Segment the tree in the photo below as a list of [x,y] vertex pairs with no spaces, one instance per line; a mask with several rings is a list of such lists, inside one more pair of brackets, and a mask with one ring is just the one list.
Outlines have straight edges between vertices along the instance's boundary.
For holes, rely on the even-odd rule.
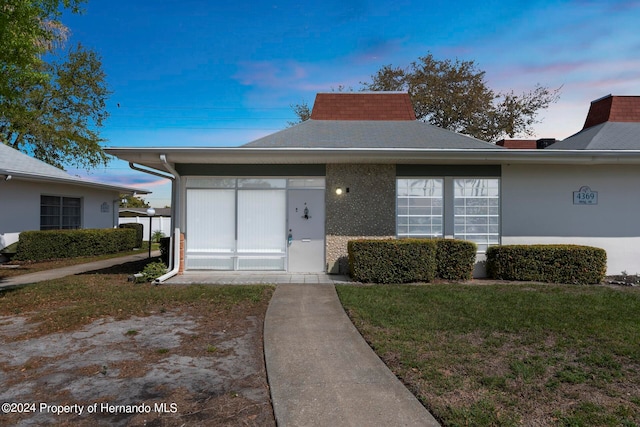
[[[468,135],[486,141],[496,141],[501,138],[533,134],[532,125],[538,122],[536,114],[558,99],[559,89],[553,90],[538,85],[532,91],[517,95],[512,91],[507,93],[495,93],[486,83],[484,71],[478,70],[473,61],[447,60],[437,60],[429,54],[412,63],[406,68],[394,67],[390,65],[384,66],[372,77],[372,82],[362,82],[361,90],[376,91],[407,91],[410,95],[417,119],[456,132]],[[305,103],[291,106],[301,122],[307,119],[299,112],[309,111]]]
[[3,0],[0,10],[0,105],[20,97],[20,88],[33,84],[39,84],[48,78],[41,68],[43,55],[64,43],[68,33],[67,28],[58,21],[61,14],[61,6],[75,13],[80,13],[80,4],[85,0]]
[[446,60],[437,60],[430,53],[412,63],[405,69],[388,65],[379,70],[372,78],[372,82],[363,84],[363,90],[408,91],[418,119],[440,127],[488,141],[495,141],[501,138],[533,134],[532,125],[538,122],[537,115],[539,111],[546,108],[558,99],[559,89],[554,90],[538,85],[531,91],[516,95],[513,91],[506,93],[497,93],[488,87],[485,78],[485,72],[478,69],[474,61]]
[[107,163],[108,159],[100,144],[104,140],[99,137],[98,130],[108,115],[106,111],[106,100],[109,94],[100,60],[95,52],[87,50],[79,45],[74,49],[70,50],[64,59],[55,58],[49,63],[43,62],[40,66],[40,71],[50,77],[30,86],[18,88],[21,95],[19,99],[4,103],[0,123],[0,139],[6,144],[14,148],[28,153],[40,160],[60,168],[69,163],[77,167],[91,168]]
[[307,102],[303,100],[300,104],[291,104],[290,106],[298,119],[295,121],[288,121],[288,126],[293,126],[300,123],[310,119],[311,115],[311,111]]
[[108,158],[100,146],[99,129],[108,115],[106,111],[106,100],[109,95],[101,62],[97,54],[80,46],[63,53],[62,49],[69,30],[58,20],[64,8],[74,13],[80,13],[80,5],[86,0],[5,0],[0,7],[0,142],[13,147],[59,168],[68,165],[89,168],[107,164]]
[[121,195],[121,200],[120,207],[139,208],[146,208],[150,207],[149,203],[143,199],[139,197],[131,195]]

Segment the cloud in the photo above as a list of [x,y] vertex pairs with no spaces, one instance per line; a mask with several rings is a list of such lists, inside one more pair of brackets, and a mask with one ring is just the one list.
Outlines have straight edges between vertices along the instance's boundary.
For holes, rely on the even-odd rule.
[[257,86],[263,88],[281,88],[286,86],[286,82],[298,81],[308,77],[308,70],[301,64],[292,60],[285,60],[283,61],[258,61],[256,62],[244,61],[240,63],[238,71],[233,75],[233,79],[246,86]]

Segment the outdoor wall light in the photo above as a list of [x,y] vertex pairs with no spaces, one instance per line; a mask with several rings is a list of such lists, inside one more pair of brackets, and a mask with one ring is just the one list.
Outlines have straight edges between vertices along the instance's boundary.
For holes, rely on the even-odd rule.
[[336,195],[341,195],[346,192],[347,193],[349,193],[349,188],[344,189],[340,187],[337,187],[335,191]]

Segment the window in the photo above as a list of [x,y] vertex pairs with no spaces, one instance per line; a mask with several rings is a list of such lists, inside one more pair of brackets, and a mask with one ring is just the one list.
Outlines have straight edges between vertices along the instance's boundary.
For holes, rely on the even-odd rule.
[[489,245],[499,244],[499,179],[454,179],[454,238],[472,241],[478,244],[478,252],[484,252]]
[[71,229],[76,229],[81,228],[81,213],[82,203],[81,198],[64,197],[56,196],[48,196],[41,195],[40,230]]
[[287,188],[324,188],[325,184],[324,178],[273,178],[249,177],[245,178],[215,177],[186,177],[186,217],[188,237],[186,243],[186,269],[237,270],[285,270],[287,251]]
[[500,178],[455,178],[450,175],[442,178],[397,178],[397,195],[396,234],[398,238],[437,238],[445,236],[475,242],[479,252],[485,252],[489,245],[500,244]]
[[397,179],[397,237],[442,237],[443,233],[443,179]]

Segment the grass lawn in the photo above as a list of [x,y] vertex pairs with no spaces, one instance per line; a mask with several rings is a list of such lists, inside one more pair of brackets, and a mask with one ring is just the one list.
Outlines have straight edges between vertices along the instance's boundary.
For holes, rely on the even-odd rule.
[[350,318],[375,351],[444,426],[510,426],[520,425],[553,426],[640,426],[640,289],[621,287],[520,284],[497,285],[430,284],[426,285],[368,286],[337,286],[338,294]]
[[[36,272],[64,267],[96,261],[133,255],[144,254],[148,253],[148,242],[143,242],[142,248],[131,251],[87,257],[63,258],[47,261],[40,261],[36,262],[28,261],[12,261],[4,265],[0,264],[0,279],[22,275]],[[152,247],[152,251],[159,250],[159,244],[153,242]]]
[[95,272],[76,275],[0,292],[0,366],[3,402],[45,402],[56,405],[75,404],[87,407],[95,402],[129,405],[168,402],[176,405],[177,412],[168,413],[158,412],[112,416],[108,413],[51,415],[37,412],[4,414],[0,425],[74,425],[82,426],[105,425],[275,426],[264,366],[262,342],[263,321],[274,286],[151,285],[128,282],[127,276],[144,268],[146,259]]
[[134,316],[146,316],[156,313],[162,313],[184,307],[197,308],[202,315],[225,316],[238,305],[254,305],[260,303],[268,303],[272,291],[272,287],[258,286],[228,286],[224,287],[201,285],[179,286],[156,286],[148,284],[136,284],[127,281],[127,274],[143,270],[146,260],[128,265],[130,271],[123,274],[92,274],[71,276],[58,280],[41,282],[13,290],[0,291],[0,316],[26,315],[30,322],[37,324],[35,335],[72,330],[92,322],[98,318],[109,317],[116,319],[124,319]]

